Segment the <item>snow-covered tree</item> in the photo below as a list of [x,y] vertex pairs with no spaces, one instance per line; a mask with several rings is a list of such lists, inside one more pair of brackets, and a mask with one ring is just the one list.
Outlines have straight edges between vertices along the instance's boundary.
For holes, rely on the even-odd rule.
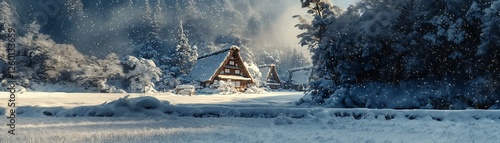
[[[381,85],[397,85],[385,87],[401,90],[409,90],[398,85],[412,81],[430,81],[444,87],[437,97],[426,97],[421,104],[429,104],[436,108],[458,108],[454,105],[465,105],[477,108],[487,108],[495,103],[490,101],[496,99],[500,91],[491,89],[499,84],[498,71],[499,62],[493,57],[498,57],[498,48],[494,48],[498,41],[498,24],[491,24],[498,20],[498,2],[463,0],[446,0],[442,1],[422,0],[399,1],[383,0],[363,0],[356,5],[349,7],[346,11],[338,15],[321,19],[315,19],[310,23],[302,21],[296,26],[307,31],[298,36],[309,46],[313,45],[311,52],[313,56],[313,80],[310,84],[311,88],[307,101],[323,103],[326,99],[330,99],[329,103],[350,105],[348,107],[364,106],[365,99],[351,93],[370,83],[381,83]],[[329,21],[324,26],[324,34],[321,39],[309,36],[320,33],[311,31],[322,29],[314,26],[315,20],[322,22]],[[424,85],[416,84],[415,88],[422,90],[430,90]],[[465,91],[458,88],[460,86],[469,87],[475,91]],[[475,83],[484,77],[488,77],[491,81]],[[456,94],[449,90],[461,90],[462,93]],[[317,9],[313,5],[312,12],[317,15]],[[466,95],[475,95],[476,99]],[[375,95],[379,96],[395,96],[393,95]],[[311,5],[319,1],[311,1]]]
[[333,26],[337,18],[336,15],[340,14],[340,9],[334,5],[330,1],[324,0],[301,0],[302,8],[306,8],[309,9],[307,13],[313,16],[313,20],[311,22],[307,22],[302,18],[298,16],[294,16],[299,18],[300,24],[296,25],[298,28],[305,31],[297,36],[300,40],[301,46],[307,46],[312,53],[312,61],[315,67],[312,77],[316,79],[321,78],[331,79],[334,75],[330,72],[327,71],[327,69],[332,69],[334,65],[332,64],[335,62],[332,56],[331,50],[327,50],[331,43],[327,42],[331,39],[327,37],[333,36],[327,32],[333,32],[335,33],[339,31],[333,31]]
[[298,15],[293,17],[299,18],[300,23],[295,26],[302,30],[306,30],[305,32],[296,36],[301,39],[300,44],[303,46],[308,45],[308,48],[312,49],[317,48],[317,43],[321,41],[321,39],[326,35],[327,26],[331,23],[334,18],[335,14],[333,11],[335,6],[329,1],[325,0],[301,0],[302,8],[308,8],[308,14],[312,14],[314,18],[313,21],[309,23],[305,19]]
[[[482,23],[481,28],[481,45],[479,45],[477,54],[480,55],[493,52],[496,51],[498,52],[498,48],[493,48],[495,47],[499,47],[500,45],[500,27],[498,23],[500,22],[500,1],[496,0],[496,1],[491,2],[491,6],[488,8],[484,10],[484,15],[481,19]],[[477,5],[472,5],[475,6]],[[477,9],[479,8],[474,8]]]
[[162,75],[160,68],[156,67],[156,64],[152,60],[141,58],[137,58],[133,56],[127,56],[122,60],[122,64],[124,64],[125,70],[125,77],[127,80],[125,87],[128,87],[128,90],[132,92],[157,92],[154,88],[155,86],[154,82],[156,82],[160,80],[160,76]]
[[[0,1],[0,76],[0,81],[4,78],[6,77],[8,71],[7,70],[7,45],[8,41],[7,40],[9,32],[9,28],[13,28],[18,29],[14,27],[18,23],[16,15],[16,13],[12,6],[6,1],[1,0],[3,1]],[[16,37],[18,33],[16,30]]]
[[172,56],[172,62],[174,63],[173,66],[177,67],[180,69],[179,74],[186,74],[190,72],[196,63],[198,55],[197,51],[197,47],[189,45],[188,40],[185,34],[182,26],[182,22],[180,22],[178,34],[178,44],[176,45],[175,52]]
[[152,10],[153,6],[150,5],[150,1],[148,0],[145,3],[146,12],[145,13],[145,21],[149,21],[150,22],[145,23],[145,29],[147,32],[146,36],[144,37],[143,41],[138,44],[139,52],[139,56],[143,58],[149,59],[153,59],[154,61],[158,62],[158,56],[162,54],[162,52],[166,51],[162,48],[165,48],[165,40],[162,39],[160,35],[162,26],[161,22],[159,22],[163,19],[162,14],[163,16],[163,11],[162,7],[164,6],[162,2],[163,1],[158,0],[156,4]]
[[113,92],[113,89],[117,88],[112,85],[108,85],[108,80],[111,80],[115,78],[122,79],[125,75],[123,71],[122,63],[121,63],[120,59],[116,54],[112,53],[112,54],[107,55],[105,59],[98,59],[94,57],[88,58],[88,64],[82,66],[82,68],[77,73],[72,75],[71,79],[78,84],[87,87],[87,88],[92,87],[96,87],[98,91],[103,92]]
[[68,17],[67,18],[71,20],[74,18],[80,17],[83,16],[83,4],[81,0],[69,0],[65,2],[67,3],[60,3],[65,6],[67,14]]
[[19,22],[19,18],[16,11],[15,7],[11,6],[11,3],[8,1],[3,0],[1,1],[0,2],[0,39],[1,39],[5,38],[7,30],[9,27],[15,28]]

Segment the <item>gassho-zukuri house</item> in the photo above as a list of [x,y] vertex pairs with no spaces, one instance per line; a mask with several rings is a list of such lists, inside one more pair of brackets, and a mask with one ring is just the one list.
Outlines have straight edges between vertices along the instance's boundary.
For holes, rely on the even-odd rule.
[[199,81],[202,87],[207,87],[212,84],[216,81],[221,81],[232,82],[236,89],[241,92],[245,91],[248,84],[254,83],[254,80],[250,74],[243,60],[240,55],[240,50],[237,46],[232,46],[232,47],[213,52],[202,56],[198,57],[196,64],[192,70],[189,75],[193,80]]
[[277,89],[281,88],[281,79],[280,79],[276,69],[276,66],[273,64],[269,65],[264,65],[259,67],[260,73],[261,71],[262,78],[261,80],[266,82],[262,85],[268,87],[271,89]]

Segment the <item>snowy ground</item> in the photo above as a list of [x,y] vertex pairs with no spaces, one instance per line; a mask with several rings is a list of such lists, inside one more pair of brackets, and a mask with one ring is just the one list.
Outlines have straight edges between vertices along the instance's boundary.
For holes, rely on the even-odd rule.
[[[297,101],[303,96],[303,92],[269,92],[265,94],[249,94],[227,95],[207,95],[185,96],[177,95],[170,93],[157,93],[153,94],[137,93],[75,93],[53,92],[28,92],[23,94],[19,94],[16,98],[18,106],[29,106],[52,107],[60,107],[69,108],[81,106],[97,105],[116,100],[130,94],[130,98],[146,96],[152,96],[160,100],[166,100],[170,102],[170,104],[177,105],[217,105],[240,106],[287,106],[291,105],[290,103]],[[0,101],[7,101],[7,96],[0,96]],[[10,95],[6,92],[0,92],[0,95]],[[6,104],[0,104],[0,107],[6,107]]]
[[[389,142],[462,142],[467,143],[476,142],[480,143],[497,142],[500,138],[500,111],[494,110],[465,110],[461,111],[407,110],[345,109],[329,109],[296,107],[291,104],[303,95],[299,92],[276,92],[260,95],[204,95],[191,97],[168,94],[157,94],[151,95],[162,101],[166,100],[170,102],[166,107],[177,109],[179,114],[168,114],[160,116],[114,117],[55,117],[19,115],[17,119],[16,136],[7,134],[6,118],[0,119],[0,132],[0,143],[7,142],[274,142],[360,142],[364,143]],[[16,105],[21,106],[30,106],[34,109],[45,109],[55,107],[59,107],[63,109],[91,106],[101,107],[104,102],[108,105],[116,105],[114,101],[127,94],[70,93],[26,93],[18,95]],[[224,116],[199,118],[179,116],[183,111],[191,109],[224,110],[238,111],[238,117]],[[244,113],[259,112],[266,114],[278,114],[267,118],[241,117]],[[134,99],[150,99],[141,94],[132,94],[129,101],[142,101]],[[6,96],[1,96],[0,101],[7,101]],[[0,108],[7,108],[3,103]],[[4,91],[1,95],[8,95]]]

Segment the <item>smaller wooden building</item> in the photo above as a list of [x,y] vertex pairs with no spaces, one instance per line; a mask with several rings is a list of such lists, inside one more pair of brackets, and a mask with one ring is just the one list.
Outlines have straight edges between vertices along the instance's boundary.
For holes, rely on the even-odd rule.
[[248,70],[244,61],[240,55],[240,50],[237,46],[232,46],[232,47],[224,49],[199,57],[195,66],[189,76],[195,80],[200,81],[202,85],[200,86],[206,87],[214,83],[215,80],[222,81],[231,82],[239,92],[244,92],[248,84],[254,83],[254,81]]
[[265,79],[266,82],[265,85],[266,86],[272,89],[277,89],[281,88],[281,81],[278,74],[276,70],[276,66],[273,64],[271,64],[267,73],[267,75]]

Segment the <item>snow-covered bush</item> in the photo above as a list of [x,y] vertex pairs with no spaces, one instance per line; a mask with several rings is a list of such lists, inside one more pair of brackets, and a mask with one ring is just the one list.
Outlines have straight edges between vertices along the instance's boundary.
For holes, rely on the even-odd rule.
[[125,76],[129,83],[128,88],[131,92],[145,92],[147,93],[152,92],[156,92],[155,88],[154,90],[155,85],[153,81],[160,81],[161,71],[155,64],[152,60],[150,60],[142,58],[139,59],[133,56],[129,56],[125,58],[122,61],[125,66],[126,64],[126,68]]
[[239,93],[238,90],[237,91],[235,87],[234,89],[234,84],[230,81],[227,82],[222,80],[216,80],[209,88],[213,89],[217,89],[218,93],[221,94],[227,95],[230,94],[234,94]]
[[[360,84],[356,84],[341,86],[337,86],[328,90],[323,87],[316,91],[312,91],[302,98],[300,103],[306,103],[314,105],[319,103],[324,106],[335,108],[376,108],[381,109],[385,108],[398,109],[457,109],[476,108],[487,109],[498,103],[500,96],[496,93],[499,89],[491,88],[485,88],[486,82],[484,78],[475,80],[470,83],[453,83],[449,81],[437,81],[433,79],[404,81],[398,84],[385,83],[381,82],[375,82]],[[315,95],[328,95],[324,97],[313,96]],[[322,85],[328,85],[326,82]]]
[[117,77],[123,77],[122,66],[118,57],[116,54],[110,54],[104,59],[98,59],[95,57],[86,56],[79,52],[73,45],[56,43],[50,36],[39,32],[41,27],[37,23],[33,22],[33,23],[26,25],[22,28],[18,29],[19,34],[16,61],[16,72],[15,77],[19,82],[18,84],[28,88],[32,85],[32,82],[48,82],[58,84],[68,84],[77,85],[87,89],[89,88],[101,91],[108,90],[107,80]]
[[[78,85],[82,85],[86,87],[86,88],[93,87],[97,88],[98,91],[103,92],[113,92],[117,88],[113,85],[109,85],[108,80],[115,79],[123,80],[124,76],[123,68],[121,62],[119,58],[116,54],[112,53],[112,54],[107,55],[105,59],[100,59],[92,58],[88,59],[89,64],[86,65],[85,68],[80,69],[77,73],[72,75],[72,80],[76,82]],[[122,85],[115,85],[118,86]]]
[[226,111],[225,115],[231,117],[240,117],[241,116],[241,112],[239,110],[235,108],[233,108],[229,109],[228,111]]
[[170,75],[166,75],[168,76],[163,76],[161,80],[158,85],[158,89],[163,90],[169,90],[173,89],[178,85],[182,84],[181,80],[178,78],[176,78]]
[[274,125],[289,125],[293,124],[292,119],[288,117],[284,116],[278,116],[274,118]]
[[[76,49],[73,45],[67,44],[61,44],[57,43],[45,34],[39,33],[40,27],[39,25],[33,22],[25,27],[25,31],[17,31],[25,34],[18,37],[18,45],[16,51],[20,51],[18,55],[16,55],[17,67],[17,71],[15,78],[22,81],[39,81],[56,83],[59,82],[75,82],[72,78],[73,75],[77,75],[80,70],[86,67],[87,62],[87,58]],[[25,87],[31,83],[24,83]]]
[[243,93],[252,94],[261,94],[266,93],[266,92],[265,88],[260,88],[254,84],[248,84],[245,92]]

